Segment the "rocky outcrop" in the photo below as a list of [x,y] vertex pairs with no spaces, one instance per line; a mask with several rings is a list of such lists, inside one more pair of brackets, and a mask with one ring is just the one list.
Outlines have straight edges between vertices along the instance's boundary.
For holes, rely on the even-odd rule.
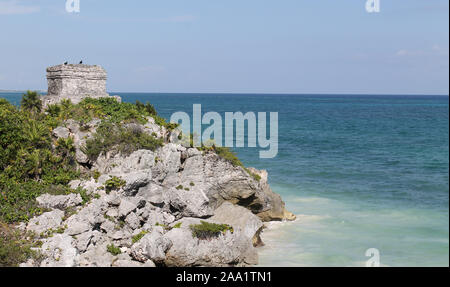
[[39,216],[35,217],[31,219],[26,227],[27,231],[29,231],[33,232],[37,234],[42,234],[47,231],[55,229],[61,226],[63,220],[62,220],[64,216],[64,212],[60,210],[54,210],[50,212],[47,212]]
[[261,237],[259,236],[264,226],[260,218],[252,213],[247,209],[240,206],[234,205],[228,202],[224,202],[219,208],[214,211],[214,216],[210,218],[211,221],[222,224],[227,224],[233,226],[234,230],[240,230],[249,240],[250,238],[254,247],[262,245]]
[[[81,127],[79,123],[70,120],[53,131],[54,139],[72,137],[75,143],[77,161],[81,170],[98,172],[99,176],[72,181],[69,186],[74,189],[83,189],[91,199],[86,203],[77,193],[62,196],[42,195],[37,200],[40,206],[51,211],[32,219],[24,228],[37,234],[43,243],[41,250],[46,259],[41,262],[28,262],[22,266],[38,265],[45,266],[131,266],[135,267],[172,266],[241,266],[258,264],[257,247],[263,244],[259,236],[263,229],[263,221],[282,220],[291,220],[296,217],[286,210],[280,196],[272,191],[267,182],[267,172],[235,166],[212,152],[204,152],[194,148],[186,148],[171,141],[174,137],[170,132],[151,121],[138,127],[165,140],[165,144],[155,151],[139,150],[126,156],[112,152],[101,154],[94,162],[88,159],[82,148],[87,139],[91,138],[100,121],[95,120]],[[206,240],[194,236],[190,225],[199,224],[201,220],[211,223],[231,225],[232,230]],[[110,178],[118,178],[124,183],[111,190],[106,190],[105,185]]]
[[194,238],[190,229],[191,225],[199,224],[201,220],[197,218],[183,218],[171,225],[181,227],[170,230],[166,235],[172,242],[172,247],[168,250],[165,263],[169,266],[240,266],[257,264],[258,260],[257,250],[256,248],[261,242],[259,236],[260,231],[263,227],[263,224],[259,218],[246,209],[228,202],[224,202],[216,211],[214,216],[206,220],[206,222],[222,224],[227,224],[233,227],[233,232],[229,231],[216,238],[205,240]]
[[82,203],[82,199],[80,195],[80,194],[61,195],[53,196],[55,195],[44,194],[36,199],[40,207],[42,207],[46,209],[57,209],[64,210],[70,207],[73,207],[78,205]]

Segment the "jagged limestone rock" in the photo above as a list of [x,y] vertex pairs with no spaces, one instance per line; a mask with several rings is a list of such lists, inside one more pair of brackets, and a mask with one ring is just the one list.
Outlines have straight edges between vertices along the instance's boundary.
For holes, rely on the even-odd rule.
[[76,260],[77,250],[72,245],[73,238],[65,234],[58,234],[46,240],[43,244],[41,249],[45,258],[41,263],[41,267],[74,267],[76,264]]
[[82,199],[80,195],[81,194],[59,195],[53,195],[45,194],[40,196],[35,200],[38,202],[39,206],[48,209],[58,209],[62,210],[79,205],[82,203]]
[[75,214],[68,218],[66,222],[67,228],[66,232],[70,235],[78,235],[91,230],[98,229],[101,224],[106,221],[104,215],[109,205],[104,200],[100,199],[95,199],[85,207]]
[[110,267],[114,261],[114,257],[111,253],[107,252],[107,247],[110,243],[106,241],[95,245],[91,245],[86,252],[81,254],[78,259],[78,266],[83,267]]
[[194,217],[203,218],[211,216],[214,214],[214,210],[209,204],[209,200],[204,193],[200,190],[188,190],[173,188],[164,194],[165,198],[167,198],[167,202],[169,202],[171,208],[179,211],[181,216],[186,217]]
[[62,220],[63,216],[64,218],[64,212],[60,210],[52,210],[54,211],[43,213],[42,215],[32,218],[29,222],[27,226],[27,230],[30,231],[37,233],[35,234],[40,234],[51,229],[56,229],[61,226]]
[[[242,266],[252,264],[257,264],[258,258],[256,248],[253,247],[251,240],[242,232],[238,229],[232,233],[228,231],[224,234],[220,235],[216,238],[212,238],[208,240],[203,240],[193,237],[192,232],[188,226],[200,223],[200,219],[190,218],[184,218],[178,222],[181,222],[181,228],[174,228],[165,234],[165,237],[169,239],[172,243],[171,247],[167,252],[165,262],[167,266],[175,267],[214,266]],[[209,219],[205,221],[211,222]]]
[[70,135],[70,130],[68,128],[62,127],[58,127],[54,129],[52,133],[53,136],[59,139],[60,138],[68,138]]
[[233,226],[234,229],[240,229],[244,235],[251,239],[254,245],[258,245],[262,244],[259,234],[262,228],[263,228],[263,224],[259,217],[250,212],[249,210],[243,207],[235,205],[229,202],[224,202],[219,208],[215,210],[214,215],[209,219],[213,222],[221,224],[227,224]]
[[168,238],[164,237],[161,229],[154,229],[152,232],[147,234],[141,239],[132,246],[131,251],[131,256],[136,260],[143,263],[149,260],[157,263],[165,261],[166,255],[166,251],[172,246],[172,242]]
[[119,206],[119,217],[121,217],[125,218],[128,214],[137,209],[137,205],[132,202],[128,200],[121,200],[121,202]]

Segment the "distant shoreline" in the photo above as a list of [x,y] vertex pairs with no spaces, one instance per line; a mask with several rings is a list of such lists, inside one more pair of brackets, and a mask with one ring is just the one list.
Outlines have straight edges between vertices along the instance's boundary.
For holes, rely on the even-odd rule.
[[[25,90],[1,90],[0,88],[0,93],[24,93],[27,91]],[[42,93],[46,93],[46,91],[37,90],[37,92]]]
[[[271,96],[269,95],[292,96],[361,96],[374,97],[372,96],[391,97],[414,96],[421,97],[449,97],[449,94],[367,94],[347,93],[349,94],[341,93],[330,94],[314,93],[244,93],[236,92],[232,93],[210,92],[212,93],[202,92],[198,93],[190,92],[107,92],[111,95],[122,94],[133,94],[137,95],[148,94],[176,95],[233,95],[248,95],[246,96],[256,95]],[[0,88],[0,93],[26,93],[26,90],[1,90]],[[46,94],[48,91],[38,90],[36,91],[41,94]]]

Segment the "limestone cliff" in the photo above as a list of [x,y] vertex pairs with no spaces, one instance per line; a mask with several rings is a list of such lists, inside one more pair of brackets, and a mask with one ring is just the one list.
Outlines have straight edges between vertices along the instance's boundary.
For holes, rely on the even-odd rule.
[[[73,137],[77,160],[80,169],[91,175],[71,182],[70,187],[83,189],[90,200],[84,203],[79,194],[53,196],[45,195],[38,198],[39,204],[49,210],[21,227],[38,235],[43,244],[39,251],[45,256],[41,262],[29,261],[21,266],[209,266],[240,266],[258,264],[257,247],[262,244],[259,237],[264,221],[279,220],[293,220],[296,216],[286,211],[282,199],[271,190],[267,182],[267,172],[250,169],[254,176],[242,167],[234,165],[211,151],[203,151],[196,148],[186,148],[172,141],[178,137],[178,130],[170,131],[156,123],[150,116],[146,124],[137,124],[133,127],[162,139],[165,145],[155,150],[138,150],[128,155],[112,152],[103,153],[94,160],[85,155],[82,148],[86,141],[92,137],[100,121],[96,120],[82,124],[73,120],[67,120],[64,125],[53,130],[54,139]],[[202,222],[220,224],[226,224],[232,228],[207,239],[194,236],[192,227]],[[118,182],[114,188],[107,188],[112,180]]]

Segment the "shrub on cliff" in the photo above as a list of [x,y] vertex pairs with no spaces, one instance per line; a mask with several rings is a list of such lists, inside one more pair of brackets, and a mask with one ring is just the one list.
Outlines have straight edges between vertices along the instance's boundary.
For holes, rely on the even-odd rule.
[[43,211],[36,206],[35,198],[44,193],[64,194],[70,191],[65,185],[71,180],[78,176],[73,158],[74,154],[73,143],[70,139],[54,142],[51,137],[52,127],[42,119],[46,117],[43,113],[39,113],[39,109],[33,108],[28,104],[34,96],[27,93],[23,98],[22,102],[27,108],[18,109],[4,100],[0,100],[0,171],[0,221],[11,223],[26,220]]
[[22,114],[13,106],[8,102],[6,100],[0,99],[0,170],[4,170],[9,163],[16,158],[17,153],[21,146],[22,140],[26,140],[22,132],[22,127],[24,119]]
[[110,193],[111,191],[119,189],[126,184],[126,181],[125,181],[118,177],[114,176],[112,178],[108,179],[105,183],[105,187],[106,193]]
[[17,267],[21,263],[25,262],[28,258],[33,257],[36,259],[39,257],[38,253],[32,250],[32,247],[39,247],[39,242],[34,243],[28,240],[24,239],[25,236],[18,231],[9,227],[9,226],[0,222],[0,267]]
[[154,151],[157,148],[163,145],[163,140],[155,138],[155,137],[146,133],[137,126],[129,125],[131,126],[125,126],[109,122],[103,122],[97,129],[92,139],[87,140],[85,145],[82,149],[85,154],[93,161],[96,160],[101,153],[109,151],[116,151],[126,155],[128,155],[137,150],[142,149],[146,149]]
[[230,148],[224,147],[219,147],[213,146],[213,150],[215,151],[217,155],[233,164],[234,166],[238,166],[242,167],[245,171],[257,181],[261,181],[261,176],[252,172],[247,168],[241,162],[236,155],[237,154],[229,149]]
[[237,154],[229,149],[230,148],[224,147],[218,147],[214,146],[213,149],[216,153],[217,155],[233,164],[233,165],[238,166],[243,166],[242,162],[240,161],[236,155]]
[[21,102],[21,108],[34,114],[36,113],[40,113],[42,110],[42,102],[40,98],[40,95],[35,91],[27,91],[27,93],[23,95]]
[[96,118],[116,123],[121,123],[138,122],[144,125],[147,121],[147,117],[153,117],[158,125],[163,126],[170,130],[174,129],[177,125],[165,122],[165,119],[157,115],[155,108],[149,103],[143,104],[138,101],[134,104],[130,103],[122,103],[111,97],[106,97],[104,98],[85,98],[79,104],[74,104],[69,100],[63,100],[60,104],[50,105],[47,108],[47,113],[51,119],[56,119],[61,122],[68,119],[73,119],[80,122],[88,122]]
[[141,112],[142,113],[146,113],[153,116],[157,115],[156,108],[155,110],[154,106],[149,103],[144,104],[139,101],[136,101],[136,106],[137,110]]
[[111,244],[107,246],[107,251],[113,255],[114,256],[116,256],[122,253],[120,248],[114,245],[115,244]]
[[234,232],[233,228],[230,226],[226,224],[220,224],[210,223],[205,221],[201,221],[201,223],[196,225],[190,225],[189,227],[192,232],[193,237],[195,237],[201,239],[210,239],[216,237],[217,237],[221,234],[225,234],[228,230],[232,233]]

